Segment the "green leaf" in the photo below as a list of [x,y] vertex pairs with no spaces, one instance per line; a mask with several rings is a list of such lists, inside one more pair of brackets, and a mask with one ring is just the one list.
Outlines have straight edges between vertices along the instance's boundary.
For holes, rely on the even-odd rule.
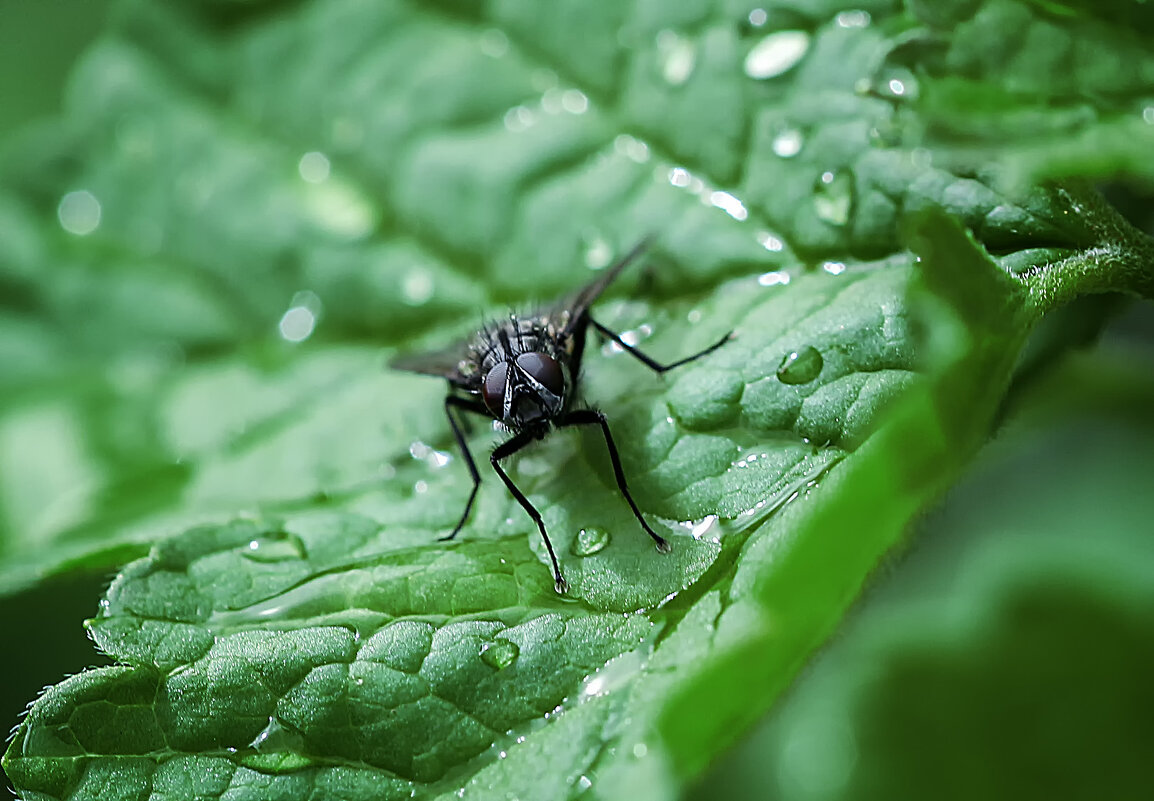
[[[760,24],[747,8],[592,5],[339,3],[126,5],[111,30],[77,66],[63,120],[9,141],[0,196],[0,267],[10,360],[0,374],[0,591],[12,594],[47,577],[121,568],[89,632],[118,666],[84,672],[47,691],[29,710],[5,756],[5,768],[26,797],[331,798],[488,796],[670,798],[772,703],[831,630],[907,523],[948,487],[986,437],[1026,336],[1045,312],[1079,293],[1148,287],[1147,242],[1083,189],[1027,187],[945,164],[900,143],[921,130],[893,100],[861,91],[883,76],[912,22],[891,3],[869,4],[869,14],[821,2]],[[663,361],[700,350],[733,328],[733,341],[660,379],[620,351],[588,343],[582,399],[607,412],[639,507],[675,547],[659,555],[619,495],[601,438],[583,431],[561,431],[510,462],[511,475],[541,513],[573,591],[557,597],[536,526],[488,473],[470,521],[453,543],[437,540],[455,525],[471,486],[443,416],[441,382],[382,370],[384,359],[403,349],[442,345],[475,327],[481,314],[570,292],[647,234],[656,235],[647,260],[597,304],[598,318]],[[478,429],[468,439],[478,455],[498,435]]]

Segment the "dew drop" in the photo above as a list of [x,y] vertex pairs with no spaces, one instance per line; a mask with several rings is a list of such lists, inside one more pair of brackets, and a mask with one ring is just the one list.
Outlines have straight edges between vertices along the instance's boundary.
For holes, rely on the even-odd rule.
[[302,155],[298,162],[298,173],[303,180],[309,183],[318,184],[329,179],[331,172],[331,163],[326,155],[318,151],[309,151]]
[[804,139],[800,130],[790,128],[782,131],[777,134],[773,140],[771,146],[774,153],[781,158],[791,158],[799,154],[804,143]]
[[302,342],[310,337],[314,331],[322,311],[323,305],[318,296],[313,292],[306,290],[295,293],[287,311],[283,314],[278,326],[281,338],[292,343]]
[[570,549],[573,555],[581,557],[588,557],[600,552],[609,544],[611,538],[609,532],[596,527],[582,528],[573,540]]
[[767,250],[773,252],[778,252],[783,250],[784,244],[782,240],[767,231],[759,231],[756,236],[758,242]]
[[1154,124],[1154,106],[1148,106],[1143,109],[1142,115],[1144,122],[1150,124]]
[[261,563],[273,563],[303,559],[305,555],[305,548],[303,542],[296,536],[289,535],[281,537],[262,537],[251,540],[241,554],[251,561]]
[[749,52],[744,63],[744,71],[749,77],[757,79],[766,79],[778,76],[793,68],[804,57],[810,46],[810,35],[804,31],[788,30],[771,33],[760,40]]
[[432,273],[424,269],[414,268],[403,278],[401,286],[401,293],[404,304],[412,306],[420,306],[426,304],[434,296],[434,281]]
[[825,222],[838,226],[844,226],[849,219],[853,193],[853,181],[850,173],[843,171],[827,171],[821,175],[815,186],[814,197],[814,207],[816,215]]
[[848,10],[839,13],[836,17],[836,23],[839,27],[846,28],[864,28],[869,26],[871,22],[871,16],[869,12],[864,10]]
[[62,198],[57,209],[59,222],[66,231],[74,235],[83,236],[90,234],[99,227],[101,219],[101,205],[97,198],[90,192],[85,189],[66,193]]
[[808,383],[817,378],[823,368],[823,358],[820,352],[812,346],[806,346],[786,354],[777,370],[776,375],[783,384],[796,385]]
[[519,655],[519,647],[511,641],[503,639],[497,639],[483,644],[480,653],[481,660],[491,667],[501,670],[512,665]]
[[488,29],[481,34],[479,42],[482,53],[492,58],[499,58],[503,56],[507,53],[509,47],[509,43],[505,34],[501,31],[497,29]]
[[694,70],[696,61],[696,50],[692,41],[671,30],[663,30],[657,36],[657,48],[662,76],[669,85],[680,86],[687,82]]

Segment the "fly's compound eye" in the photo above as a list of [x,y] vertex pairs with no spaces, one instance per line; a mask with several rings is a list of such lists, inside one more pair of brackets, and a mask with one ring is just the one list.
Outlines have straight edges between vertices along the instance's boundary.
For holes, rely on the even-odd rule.
[[508,374],[508,362],[499,362],[486,375],[482,387],[482,398],[489,411],[496,419],[501,420],[504,416],[505,398]]
[[559,398],[564,394],[564,379],[562,369],[558,361],[549,355],[538,352],[527,352],[519,355],[516,359],[516,363],[519,369],[543,386],[548,391]]

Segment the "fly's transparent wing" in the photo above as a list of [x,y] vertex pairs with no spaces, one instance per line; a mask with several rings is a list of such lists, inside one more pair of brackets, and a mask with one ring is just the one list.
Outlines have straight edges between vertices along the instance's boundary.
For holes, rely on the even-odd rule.
[[568,298],[546,310],[545,314],[559,322],[560,337],[567,338],[576,333],[590,307],[603,292],[618,276],[621,272],[647,250],[653,240],[651,236],[643,239],[595,280]]
[[470,354],[468,340],[460,340],[444,348],[419,352],[398,354],[389,360],[389,366],[394,369],[444,378],[454,385],[466,389],[475,389],[478,379],[463,372],[462,365],[468,363]]

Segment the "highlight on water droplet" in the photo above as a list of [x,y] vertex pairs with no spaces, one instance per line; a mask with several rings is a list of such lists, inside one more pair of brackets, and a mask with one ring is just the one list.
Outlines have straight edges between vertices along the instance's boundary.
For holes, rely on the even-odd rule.
[[808,32],[796,30],[787,30],[772,33],[761,39],[748,53],[744,63],[744,71],[749,77],[761,80],[778,76],[786,72],[799,63],[809,49],[811,38]]
[[804,143],[804,138],[800,130],[791,128],[780,131],[774,138],[771,144],[772,149],[775,154],[782,158],[791,158],[799,154]]
[[790,277],[788,273],[784,271],[773,271],[762,274],[758,278],[759,285],[764,286],[787,285],[790,281]]
[[425,268],[414,268],[403,278],[401,286],[401,298],[407,305],[414,306],[424,305],[433,297],[435,288],[433,274]]
[[509,109],[505,114],[503,120],[503,124],[507,130],[514,133],[524,131],[533,125],[536,120],[534,113],[530,109],[523,105],[519,105]]
[[486,30],[481,33],[479,41],[481,51],[485,55],[494,58],[499,58],[505,55],[508,50],[509,43],[506,35],[499,29],[492,28]]
[[502,670],[512,665],[519,656],[520,650],[516,644],[508,640],[502,639],[497,639],[483,643],[479,654],[484,663],[497,670]]
[[692,41],[674,31],[666,29],[657,34],[657,51],[662,76],[669,85],[680,86],[687,82],[695,68],[696,58],[696,48]]
[[100,202],[92,193],[86,190],[77,190],[65,194],[60,201],[57,212],[59,221],[64,230],[74,235],[83,236],[90,234],[96,230],[100,224],[102,211]]
[[331,163],[326,155],[318,151],[310,151],[302,155],[298,162],[298,172],[301,178],[308,183],[319,184],[328,179],[331,173]]
[[781,252],[784,248],[784,242],[778,237],[767,231],[759,231],[756,235],[757,240],[767,251],[776,252]]
[[863,28],[868,27],[871,22],[871,16],[869,12],[864,10],[847,10],[841,12],[836,16],[835,21],[838,26],[844,28]]
[[648,161],[650,157],[648,145],[644,142],[633,137],[627,134],[619,134],[614,141],[614,150],[618,153],[637,163],[644,163]]
[[712,192],[709,196],[709,200],[710,204],[723,210],[736,220],[743,221],[748,218],[748,212],[743,203],[735,196],[727,192],[719,190]]
[[611,539],[609,532],[595,527],[588,527],[580,530],[572,541],[570,550],[573,555],[580,557],[587,557],[598,553],[606,548]]
[[563,92],[561,96],[561,105],[564,111],[577,115],[585,113],[589,107],[589,101],[587,96],[579,90],[575,89],[568,89]]
[[289,308],[282,316],[278,325],[279,334],[284,340],[294,343],[300,342],[310,337],[314,331],[323,307],[321,300],[315,293],[305,290],[294,294]]
[[838,226],[843,226],[849,221],[853,192],[853,177],[848,171],[825,171],[819,178],[815,185],[814,198],[814,209],[817,216],[825,222]]
[[613,257],[613,250],[611,245],[605,237],[597,234],[586,238],[584,250],[584,260],[586,267],[592,270],[602,270],[609,266]]
[[780,381],[785,384],[796,385],[808,383],[817,378],[821,371],[824,363],[822,355],[815,347],[807,345],[797,350],[787,353],[778,368],[776,374]]

